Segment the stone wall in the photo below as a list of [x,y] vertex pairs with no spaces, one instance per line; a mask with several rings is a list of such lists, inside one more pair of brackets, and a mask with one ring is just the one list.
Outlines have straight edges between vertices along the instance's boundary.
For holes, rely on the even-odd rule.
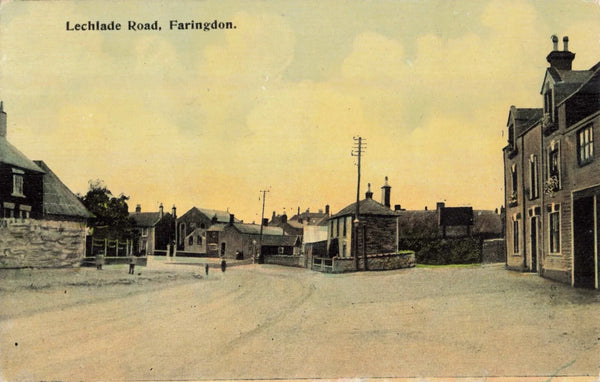
[[504,239],[489,239],[483,241],[482,250],[482,263],[503,263],[506,261],[506,257],[504,243]]
[[80,265],[85,255],[86,231],[85,223],[81,222],[38,220],[29,219],[25,220],[17,219],[0,219],[0,268],[15,268],[32,267],[39,268],[62,267],[71,267]]
[[273,264],[286,266],[297,267],[305,267],[305,256],[285,255],[264,255],[264,264]]
[[[415,253],[412,251],[402,251],[398,253],[387,253],[367,256],[367,266],[366,270],[373,271],[389,270],[409,268],[415,267],[416,263],[415,258]],[[320,259],[320,262],[313,262],[312,266],[312,270],[324,272],[341,273],[356,271],[356,263],[354,258],[334,258],[332,259]],[[358,265],[359,271],[365,271],[364,258],[359,258]]]

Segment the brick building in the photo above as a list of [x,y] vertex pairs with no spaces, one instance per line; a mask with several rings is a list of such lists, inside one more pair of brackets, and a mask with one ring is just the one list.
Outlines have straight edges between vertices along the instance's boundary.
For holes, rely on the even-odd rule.
[[155,251],[166,251],[168,246],[175,240],[175,230],[176,208],[173,206],[171,213],[165,213],[161,202],[158,212],[141,212],[141,205],[137,205],[135,212],[130,213],[130,217],[134,220],[137,228],[140,234],[136,244],[135,251],[142,254],[151,255],[155,254]]
[[600,117],[600,62],[586,70],[573,70],[571,65],[576,55],[568,50],[568,37],[563,38],[564,48],[559,50],[557,37],[552,35],[553,49],[546,58],[550,65],[546,71],[541,88],[541,108],[510,108],[507,124],[508,134],[508,145],[503,149],[504,165],[506,216],[505,222],[507,261],[508,269],[536,272],[545,277],[587,288],[599,288],[598,250],[599,224],[598,196],[600,192],[600,162],[595,158],[594,137],[599,129]]

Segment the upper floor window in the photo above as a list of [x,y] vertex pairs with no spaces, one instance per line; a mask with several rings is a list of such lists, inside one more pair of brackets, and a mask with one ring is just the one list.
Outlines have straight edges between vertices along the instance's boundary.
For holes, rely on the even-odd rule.
[[343,236],[346,237],[347,233],[347,218],[344,218],[343,223]]
[[538,168],[538,159],[536,155],[531,155],[530,160],[529,173],[530,199],[535,199],[539,197],[539,191]]
[[514,131],[514,125],[510,124],[508,128],[508,145],[513,148],[515,143],[514,140],[515,136]]
[[517,167],[515,163],[511,167],[511,189],[510,202],[514,203],[517,201],[518,183]]
[[148,235],[148,228],[143,227],[141,230],[141,236],[143,237],[147,237]]
[[544,97],[544,113],[552,114],[552,89],[548,89],[545,94]]
[[13,196],[17,196],[24,197],[24,182],[23,177],[24,173],[22,170],[14,169],[12,170],[13,174],[13,190],[12,194]]
[[555,141],[551,145],[549,148],[548,153],[547,181],[545,185],[545,193],[552,193],[560,189],[560,143]]
[[585,127],[577,132],[578,162],[581,166],[592,161],[594,156],[593,137],[593,124]]

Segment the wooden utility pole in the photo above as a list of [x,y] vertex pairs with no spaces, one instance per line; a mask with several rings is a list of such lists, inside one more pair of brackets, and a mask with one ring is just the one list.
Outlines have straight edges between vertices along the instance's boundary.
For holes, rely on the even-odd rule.
[[356,201],[355,218],[353,222],[353,231],[354,251],[353,255],[355,260],[355,266],[356,270],[359,270],[358,245],[360,208],[359,209],[360,193],[361,165],[361,158],[366,148],[366,140],[359,136],[354,138],[354,143],[351,155],[357,157],[357,184]]
[[264,217],[265,201],[267,192],[271,192],[268,190],[261,190],[262,194],[262,199],[263,203],[262,204],[261,223],[260,228],[259,245],[259,249],[258,258],[260,264],[264,261],[262,253],[262,239],[263,235]]

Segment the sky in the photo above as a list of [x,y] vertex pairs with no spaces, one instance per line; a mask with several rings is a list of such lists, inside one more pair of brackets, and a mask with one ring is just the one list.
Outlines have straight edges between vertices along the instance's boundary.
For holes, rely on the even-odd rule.
[[[506,123],[510,106],[541,107],[540,89],[547,63],[545,58],[552,48],[551,35],[569,36],[569,49],[576,54],[573,69],[588,69],[600,60],[600,0],[513,0],[249,1],[4,1],[0,3],[0,95],[8,120],[8,140],[32,160],[43,160],[74,193],[86,193],[90,180],[101,179],[114,195],[128,194],[131,212],[138,203],[145,212],[176,206],[180,216],[193,206],[228,211],[246,222],[260,221],[263,201],[261,191],[266,189],[265,216],[331,207],[333,214],[356,200],[357,174],[356,158],[351,155],[355,136],[366,139],[367,146],[361,162],[361,199],[369,182],[378,202],[385,177],[389,177],[392,204],[408,209],[434,208],[436,202],[485,209],[497,209],[504,203],[502,149],[506,143]],[[66,23],[87,25],[88,21],[123,24],[120,31],[67,31]],[[236,28],[171,30],[170,22],[228,22]],[[128,30],[128,21],[159,25],[162,30]]]

